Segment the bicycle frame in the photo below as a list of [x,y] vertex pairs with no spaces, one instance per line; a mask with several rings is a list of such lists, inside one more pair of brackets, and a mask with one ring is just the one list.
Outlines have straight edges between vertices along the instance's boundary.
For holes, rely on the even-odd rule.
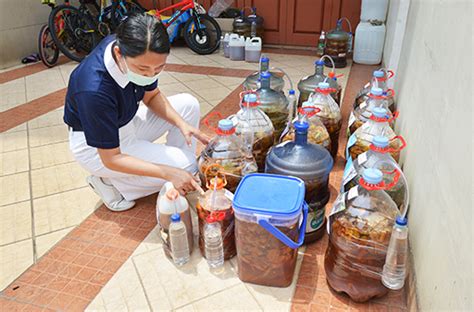
[[194,0],[183,0],[180,2],[160,10],[156,10],[156,11],[155,15],[159,18],[162,13],[171,10],[181,7],[179,10],[172,14],[172,15],[167,21],[162,24],[166,27],[170,25],[178,18],[188,10],[190,9],[194,9],[195,5]]

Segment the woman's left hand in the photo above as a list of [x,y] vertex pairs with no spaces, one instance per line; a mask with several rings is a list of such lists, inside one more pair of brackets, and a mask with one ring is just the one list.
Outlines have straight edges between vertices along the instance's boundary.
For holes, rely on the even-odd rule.
[[184,124],[179,127],[188,145],[191,145],[192,141],[191,141],[193,136],[194,137],[202,143],[206,145],[210,142],[210,138],[198,129],[193,127],[186,123],[182,123]]

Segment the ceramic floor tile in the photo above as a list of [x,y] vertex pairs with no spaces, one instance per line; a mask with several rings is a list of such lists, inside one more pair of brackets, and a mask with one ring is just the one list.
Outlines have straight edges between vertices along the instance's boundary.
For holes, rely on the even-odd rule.
[[116,311],[125,309],[125,311],[149,311],[150,309],[138,276],[132,261],[128,259],[107,284],[103,288],[87,309],[87,311],[93,311],[93,306],[100,306],[104,307],[106,311]]
[[221,88],[213,89],[205,89],[196,91],[197,94],[207,101],[220,100],[224,99],[224,98],[232,91],[225,87],[219,87]]
[[85,178],[90,174],[81,168],[79,164],[72,162],[70,163],[64,164],[46,168],[31,171],[32,186],[33,198],[36,198],[50,195],[79,188],[86,186]]
[[55,126],[62,125],[64,125],[63,117],[64,113],[63,109],[59,110],[54,110],[50,112],[32,120],[28,122],[28,126],[30,130],[39,128]]
[[25,130],[26,131],[22,131],[10,132],[0,133],[0,153],[8,152],[27,148],[27,131]]
[[22,131],[26,131],[27,130],[27,126],[26,128],[27,123],[24,123],[20,125],[13,128],[9,130],[5,131],[5,133],[10,133]]
[[75,227],[69,227],[69,228],[38,236],[38,232],[37,235],[35,239],[37,258],[39,258],[43,256],[47,252],[58,242],[68,234]]
[[0,291],[4,289],[7,286],[23,272],[30,266],[33,264],[33,244],[31,238],[20,242],[0,247]]
[[45,145],[33,148],[30,148],[30,153],[31,165],[32,169],[38,169],[58,165],[74,161],[74,158],[69,148],[69,142],[54,143],[56,144]]
[[244,82],[245,78],[234,77],[218,76],[208,76],[210,77],[218,82],[223,85],[229,87],[233,87],[238,85]]
[[0,177],[0,206],[11,204],[23,201],[30,199],[30,192],[29,177],[27,172],[22,173],[14,174],[8,176]]
[[177,309],[177,311],[250,311],[262,311],[262,309],[250,293],[243,284],[240,284],[215,294],[191,304],[193,310],[185,309]]
[[213,106],[207,102],[205,101],[200,101],[200,105],[201,115],[202,117],[206,115],[208,113],[213,109]]
[[65,84],[67,85],[69,83],[69,79],[70,75],[74,69],[78,66],[78,64],[74,62],[72,62],[64,64],[60,66],[59,65],[59,69]]
[[170,64],[185,64],[187,63],[182,60],[182,59],[177,56],[173,55],[169,55],[167,58],[167,63]]
[[140,244],[134,251],[132,256],[134,256],[154,250],[161,249],[162,247],[161,239],[159,236],[159,228],[157,225]]
[[174,308],[186,305],[194,301],[201,299],[239,283],[236,273],[228,261],[225,264],[223,272],[216,274],[210,272],[208,265],[196,246],[189,263],[179,269],[170,261],[166,257],[163,250],[159,249],[144,253],[134,257],[133,260],[139,272],[146,294],[152,306],[158,309],[166,309],[166,305],[170,305]]
[[171,75],[179,81],[182,82],[187,82],[205,79],[209,78],[206,75],[198,74],[183,73],[173,72],[169,72]]
[[161,86],[173,83],[175,83],[179,82],[177,79],[172,76],[169,72],[164,71],[160,74],[159,81],[159,85]]
[[22,150],[12,151],[10,152],[0,153],[0,176],[8,175],[21,172],[28,171],[29,167],[28,150],[24,149]]
[[181,93],[189,92],[191,90],[184,85],[185,84],[179,83],[171,83],[173,84],[169,84],[162,86],[160,86],[160,91],[162,91],[165,96],[170,96]]
[[26,103],[25,78],[20,78],[1,84],[0,85],[0,112],[2,112],[22,104]]
[[96,194],[88,187],[86,187],[49,196],[33,200],[35,234],[40,235],[77,225],[83,221],[88,216],[99,207],[102,203]]
[[38,98],[59,90],[66,87],[63,78],[59,69],[57,68],[52,68],[30,75],[26,76],[26,91],[27,101],[31,101]]
[[30,201],[22,202],[10,205],[0,207],[0,245],[8,244],[29,238],[32,236],[31,221],[31,206]]
[[184,82],[185,86],[196,92],[206,89],[212,89],[214,90],[222,87],[222,84],[218,83],[216,80],[208,78],[209,79],[203,79],[194,81]]
[[65,124],[62,124],[54,126],[32,129],[29,130],[29,143],[30,147],[34,147],[46,145],[61,142],[68,141],[68,129]]

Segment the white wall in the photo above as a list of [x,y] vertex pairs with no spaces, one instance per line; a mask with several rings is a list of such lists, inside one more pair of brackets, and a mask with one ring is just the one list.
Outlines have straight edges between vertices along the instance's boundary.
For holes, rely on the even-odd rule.
[[[408,147],[402,159],[405,173],[408,177],[412,196],[409,215],[411,244],[415,268],[418,303],[421,311],[473,311],[473,225],[472,142],[472,108],[473,104],[472,85],[473,56],[472,51],[472,0],[411,0],[395,83],[398,107],[400,114],[396,129],[407,139]],[[394,47],[387,44],[385,62],[390,62]],[[393,34],[399,31],[392,28],[388,32]],[[392,23],[390,27],[395,27],[398,23]]]
[[50,9],[48,6],[41,4],[41,0],[0,0],[0,69],[20,64],[23,57],[35,52],[37,52],[38,33],[42,24],[46,24]]

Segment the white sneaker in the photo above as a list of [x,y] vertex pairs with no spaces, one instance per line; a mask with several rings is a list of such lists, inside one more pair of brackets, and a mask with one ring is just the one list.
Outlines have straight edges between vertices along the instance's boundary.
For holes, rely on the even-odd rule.
[[89,185],[94,191],[102,200],[105,205],[109,210],[117,212],[124,211],[130,209],[135,206],[135,201],[127,201],[114,186],[106,184],[100,177],[90,176],[85,179]]

